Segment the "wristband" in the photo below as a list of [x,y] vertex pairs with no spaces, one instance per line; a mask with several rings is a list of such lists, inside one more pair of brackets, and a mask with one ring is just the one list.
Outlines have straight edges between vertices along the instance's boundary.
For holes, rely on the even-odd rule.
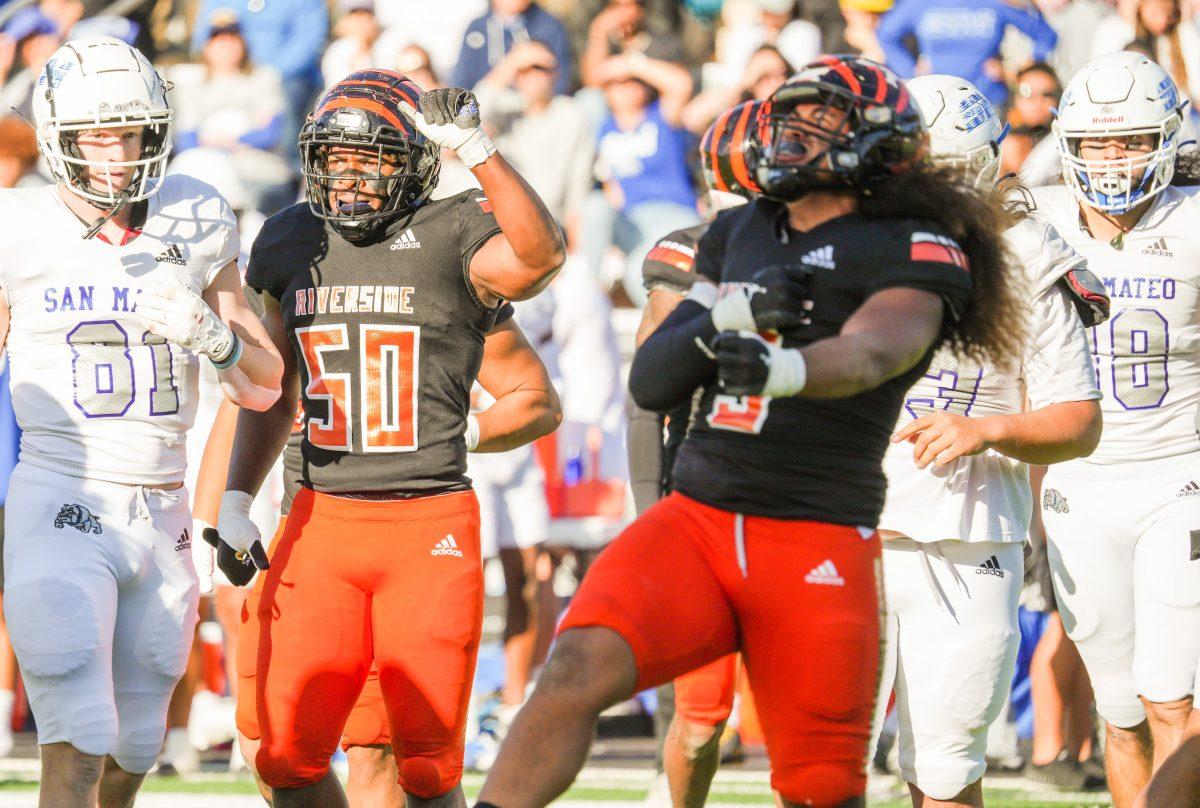
[[729,331],[756,331],[756,325],[753,312],[750,303],[750,298],[744,286],[730,285],[721,289],[719,297],[711,308],[712,321],[718,332]]
[[714,284],[702,281],[696,281],[684,297],[685,300],[689,300],[697,303],[707,309],[712,309],[718,298],[718,287]]
[[209,357],[213,365],[217,370],[225,370],[237,364],[242,355],[243,346],[241,338],[235,332],[231,332],[232,337],[230,349],[227,355],[222,361],[214,357]]
[[474,414],[468,414],[464,436],[467,451],[472,452],[478,447],[480,438],[480,430],[478,420]]
[[[220,514],[240,515],[249,518],[253,501],[255,495],[239,490],[228,490],[223,493],[220,505]],[[218,523],[221,521],[219,516]]]
[[767,344],[770,360],[768,375],[762,394],[771,397],[786,397],[795,395],[804,389],[806,381],[806,363],[800,349],[786,349],[777,345]]
[[457,155],[468,169],[476,167],[498,151],[491,140],[482,129],[476,129],[464,143],[455,150]]

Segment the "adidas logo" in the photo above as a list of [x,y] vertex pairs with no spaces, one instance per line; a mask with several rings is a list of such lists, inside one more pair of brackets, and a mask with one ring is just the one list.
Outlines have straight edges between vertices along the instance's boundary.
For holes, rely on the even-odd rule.
[[157,262],[163,262],[178,265],[185,265],[186,261],[178,244],[171,244],[163,253],[156,257]]
[[806,254],[800,259],[803,264],[831,270],[836,268],[833,258],[833,245],[828,245],[811,251]]
[[415,236],[412,229],[410,228],[404,231],[391,245],[390,249],[394,251],[397,250],[420,249],[422,244]]
[[174,548],[176,552],[179,552],[186,549],[190,549],[191,545],[189,534],[189,531],[185,528],[182,533]]
[[996,555],[992,555],[976,568],[976,574],[985,575],[992,575],[997,576],[1003,579],[1005,576],[1005,571],[1001,569]]
[[1181,497],[1200,496],[1200,486],[1194,481],[1189,481],[1177,494],[1177,498]]
[[461,558],[465,555],[458,547],[456,540],[451,534],[447,534],[443,539],[439,541],[431,551],[431,556],[452,556]]
[[823,585],[844,586],[845,582],[844,578],[840,576],[835,566],[831,560],[827,559],[817,567],[812,570],[805,576],[804,580],[806,583]]
[[1173,253],[1167,247],[1164,237],[1160,237],[1157,241],[1142,250],[1142,254],[1157,257],[1165,257],[1169,258],[1173,257]]

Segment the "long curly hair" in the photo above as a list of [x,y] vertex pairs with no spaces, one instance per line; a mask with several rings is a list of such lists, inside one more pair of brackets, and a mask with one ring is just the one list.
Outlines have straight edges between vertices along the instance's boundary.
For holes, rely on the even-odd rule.
[[944,323],[944,341],[955,353],[979,363],[1012,369],[1019,361],[1025,342],[1027,312],[1019,273],[1011,271],[1013,260],[1005,245],[1003,234],[1013,222],[1004,211],[1000,194],[993,190],[977,190],[966,182],[960,170],[941,168],[923,163],[885,183],[859,194],[859,211],[866,216],[925,220],[937,223],[962,246],[969,262],[974,291],[966,308],[957,319],[946,317]]

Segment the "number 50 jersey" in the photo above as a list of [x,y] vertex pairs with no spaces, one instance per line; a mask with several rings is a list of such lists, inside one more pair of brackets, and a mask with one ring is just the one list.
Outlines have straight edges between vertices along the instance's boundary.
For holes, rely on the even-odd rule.
[[139,289],[148,283],[177,282],[200,294],[238,254],[237,223],[228,205],[211,186],[183,174],[164,178],[159,191],[147,201],[147,217],[139,234],[119,245],[82,237],[86,228],[60,198],[55,186],[0,191],[0,216],[8,224],[0,238],[0,283],[10,308],[10,328],[7,339],[13,406],[22,432],[20,461],[76,476],[128,484],[161,485],[183,481],[186,461],[184,433],[191,427],[196,411],[199,357],[144,330],[132,317]]
[[310,212],[307,202],[290,207],[267,221],[253,245],[246,283],[278,300],[297,361],[305,416],[301,474],[304,485],[324,493],[371,492],[434,493],[468,488],[464,434],[471,387],[481,366],[484,340],[501,310],[485,306],[477,297],[469,279],[468,265],[478,249],[500,231],[487,199],[477,190],[424,204],[409,216],[396,220],[365,244],[352,244]]
[[1086,259],[1090,270],[1101,278],[1111,299],[1111,319],[1089,332],[1102,402],[1104,429],[1098,449],[1079,463],[1110,463],[1164,458],[1199,450],[1194,421],[1200,394],[1200,219],[1200,188],[1169,187],[1156,196],[1141,220],[1116,246],[1093,239],[1081,226],[1078,203],[1066,186],[1048,186],[1033,190],[1039,213],[1050,220],[1065,240]]

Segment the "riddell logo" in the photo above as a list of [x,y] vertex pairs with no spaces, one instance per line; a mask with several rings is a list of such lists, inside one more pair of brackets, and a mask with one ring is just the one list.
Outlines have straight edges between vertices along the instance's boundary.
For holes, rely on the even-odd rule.
[[1106,124],[1123,123],[1125,120],[1124,116],[1120,115],[1111,115],[1109,116],[1095,116],[1091,119],[1093,124]]
[[443,539],[439,541],[431,551],[431,556],[452,556],[461,558],[465,555],[458,547],[456,540],[451,534],[447,534]]

